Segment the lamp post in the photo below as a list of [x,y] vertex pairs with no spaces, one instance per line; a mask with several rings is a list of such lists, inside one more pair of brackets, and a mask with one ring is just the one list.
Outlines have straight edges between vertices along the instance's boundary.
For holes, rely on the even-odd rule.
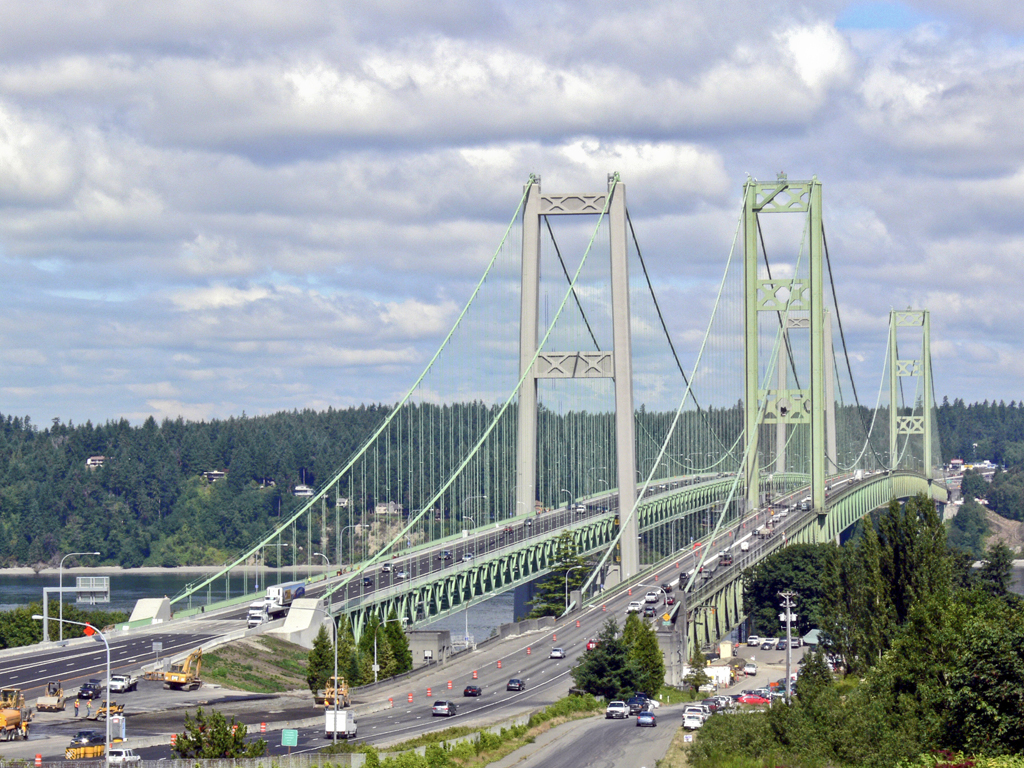
[[329,620],[332,628],[333,642],[334,668],[334,694],[333,699],[334,721],[332,731],[333,743],[336,747],[337,741],[337,724],[338,702],[339,695],[338,688],[337,662],[338,656],[338,647],[337,628],[336,621],[327,608],[315,607],[314,611],[323,613]]
[[[477,495],[475,496],[470,496],[463,499],[462,504],[463,510],[467,502],[471,500],[478,499],[487,499],[487,495]],[[466,515],[463,512],[463,518],[465,519]],[[453,519],[454,521],[454,514]]]
[[100,556],[101,552],[73,552],[62,557],[59,564],[59,622],[60,620],[59,636],[61,643],[63,640],[63,585],[62,574],[63,564],[67,557],[89,555]]
[[378,677],[379,667],[377,653],[377,631],[387,623],[392,622],[401,621],[399,617],[394,619],[387,619],[382,622],[380,622],[375,626],[374,633],[374,661],[373,668],[375,685],[378,681]]
[[567,569],[565,580],[565,611],[568,611],[568,586],[569,574],[574,570],[586,567],[587,566],[579,565],[577,566],[573,566]]
[[569,506],[571,507],[573,499],[573,495],[572,494],[569,490],[563,488],[559,490],[569,495]]
[[[61,624],[66,623],[86,627],[85,635],[97,634],[104,644],[106,653],[106,705],[107,715],[105,719],[105,748],[104,752],[106,768],[110,767],[110,688],[111,664],[109,644],[103,632],[97,629],[91,624],[69,620],[58,619]],[[31,619],[39,621],[43,620],[43,616],[35,613]],[[91,553],[78,553],[82,554],[93,554]]]
[[325,563],[328,568],[330,567],[330,563],[329,559],[325,554],[318,552],[314,552],[313,555],[314,556],[324,557]]
[[[346,530],[354,528],[360,528],[359,524],[354,524],[352,525],[348,525],[342,528],[339,534],[339,567],[343,566],[343,558],[341,557],[343,537]],[[352,549],[350,545],[350,554]]]

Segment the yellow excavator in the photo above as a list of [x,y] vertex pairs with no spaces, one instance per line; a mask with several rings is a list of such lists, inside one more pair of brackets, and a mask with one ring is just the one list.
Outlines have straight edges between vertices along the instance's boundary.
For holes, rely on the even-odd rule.
[[324,702],[325,709],[332,709],[334,706],[334,696],[339,696],[338,708],[347,707],[351,705],[348,685],[344,677],[332,677],[326,683]]
[[196,690],[202,685],[200,675],[202,660],[202,648],[197,648],[188,655],[184,661],[173,665],[170,670],[164,676],[164,687],[176,690]]

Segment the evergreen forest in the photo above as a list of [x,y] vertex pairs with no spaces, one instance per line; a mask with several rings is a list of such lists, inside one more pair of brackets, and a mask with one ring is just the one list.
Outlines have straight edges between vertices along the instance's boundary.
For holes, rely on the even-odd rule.
[[[297,484],[316,486],[343,464],[390,411],[390,406],[373,405],[319,412],[309,410],[199,422],[149,419],[137,427],[123,419],[100,425],[63,423],[57,418],[43,428],[26,418],[0,414],[0,566],[55,564],[63,552],[99,550],[104,554],[99,564],[129,567],[222,564],[272,528],[278,517],[296,506],[292,491]],[[988,459],[1005,465],[1024,465],[1024,402],[967,404],[945,399],[937,410],[943,458]],[[1023,478],[997,477],[989,499],[992,509],[1012,519],[1024,520]],[[205,472],[226,472],[224,480],[210,481]],[[103,456],[102,466],[88,467],[88,459]],[[565,419],[581,418],[586,414],[568,414]]]

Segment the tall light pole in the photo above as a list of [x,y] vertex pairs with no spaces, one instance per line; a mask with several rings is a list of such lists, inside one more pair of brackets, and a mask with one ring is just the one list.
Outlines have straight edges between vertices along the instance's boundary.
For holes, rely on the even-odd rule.
[[[106,707],[107,715],[105,719],[105,748],[104,752],[106,768],[110,766],[110,693],[111,661],[109,644],[103,632],[96,628],[91,624],[69,620],[58,619],[62,624],[67,623],[84,627],[86,635],[96,634],[104,642],[106,653]],[[44,617],[38,614],[33,614],[32,620],[42,621]],[[83,554],[93,554],[91,553],[79,553]]]
[[316,556],[323,557],[328,568],[330,567],[330,563],[329,559],[325,554],[318,552],[314,552],[312,556]]
[[60,622],[59,635],[61,643],[63,639],[63,586],[62,574],[63,564],[67,557],[89,555],[100,556],[101,552],[73,552],[62,557],[59,564],[59,620]]
[[336,621],[327,608],[317,607],[313,610],[322,613],[329,619],[332,628],[333,642],[334,668],[334,694],[333,699],[334,721],[332,731],[333,743],[336,747],[337,741],[337,719],[339,694],[338,675],[338,641]]
[[[358,523],[353,525],[348,525],[342,528],[339,534],[339,567],[343,567],[343,559],[341,556],[341,544],[343,540],[344,532],[349,529],[355,528],[359,528],[360,526]],[[350,546],[350,554],[352,549]]]
[[569,495],[569,506],[571,507],[573,499],[573,494],[567,489],[562,488],[559,493],[563,492]]
[[582,565],[574,566],[567,569],[565,580],[565,611],[567,611],[569,603],[568,598],[568,586],[569,574],[574,570],[587,567]]
[[[475,496],[470,496],[463,499],[462,505],[463,509],[464,509],[467,502],[471,500],[478,499],[487,499],[487,495],[477,495]],[[463,518],[467,517],[463,512]],[[453,517],[454,520],[454,514]]]

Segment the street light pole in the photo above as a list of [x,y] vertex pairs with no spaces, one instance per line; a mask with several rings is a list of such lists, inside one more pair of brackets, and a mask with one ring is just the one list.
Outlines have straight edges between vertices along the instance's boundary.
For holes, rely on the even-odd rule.
[[[58,619],[62,624],[66,623],[86,627],[85,634],[90,635],[94,633],[104,642],[106,654],[106,709],[107,715],[105,719],[105,748],[104,752],[106,768],[110,768],[110,716],[111,712],[110,691],[111,661],[109,644],[103,632],[96,628],[91,624],[69,620]],[[38,614],[33,614],[32,620],[42,621],[44,617]],[[78,553],[82,554],[94,554],[92,553]]]
[[100,556],[100,552],[74,552],[66,555],[61,558],[59,565],[59,619],[60,623],[59,632],[59,636],[61,643],[63,640],[63,588],[62,571],[64,561],[69,557],[87,555]]
[[314,552],[312,556],[316,556],[323,557],[325,561],[327,567],[330,568],[330,561],[328,557],[324,554],[319,552]]

